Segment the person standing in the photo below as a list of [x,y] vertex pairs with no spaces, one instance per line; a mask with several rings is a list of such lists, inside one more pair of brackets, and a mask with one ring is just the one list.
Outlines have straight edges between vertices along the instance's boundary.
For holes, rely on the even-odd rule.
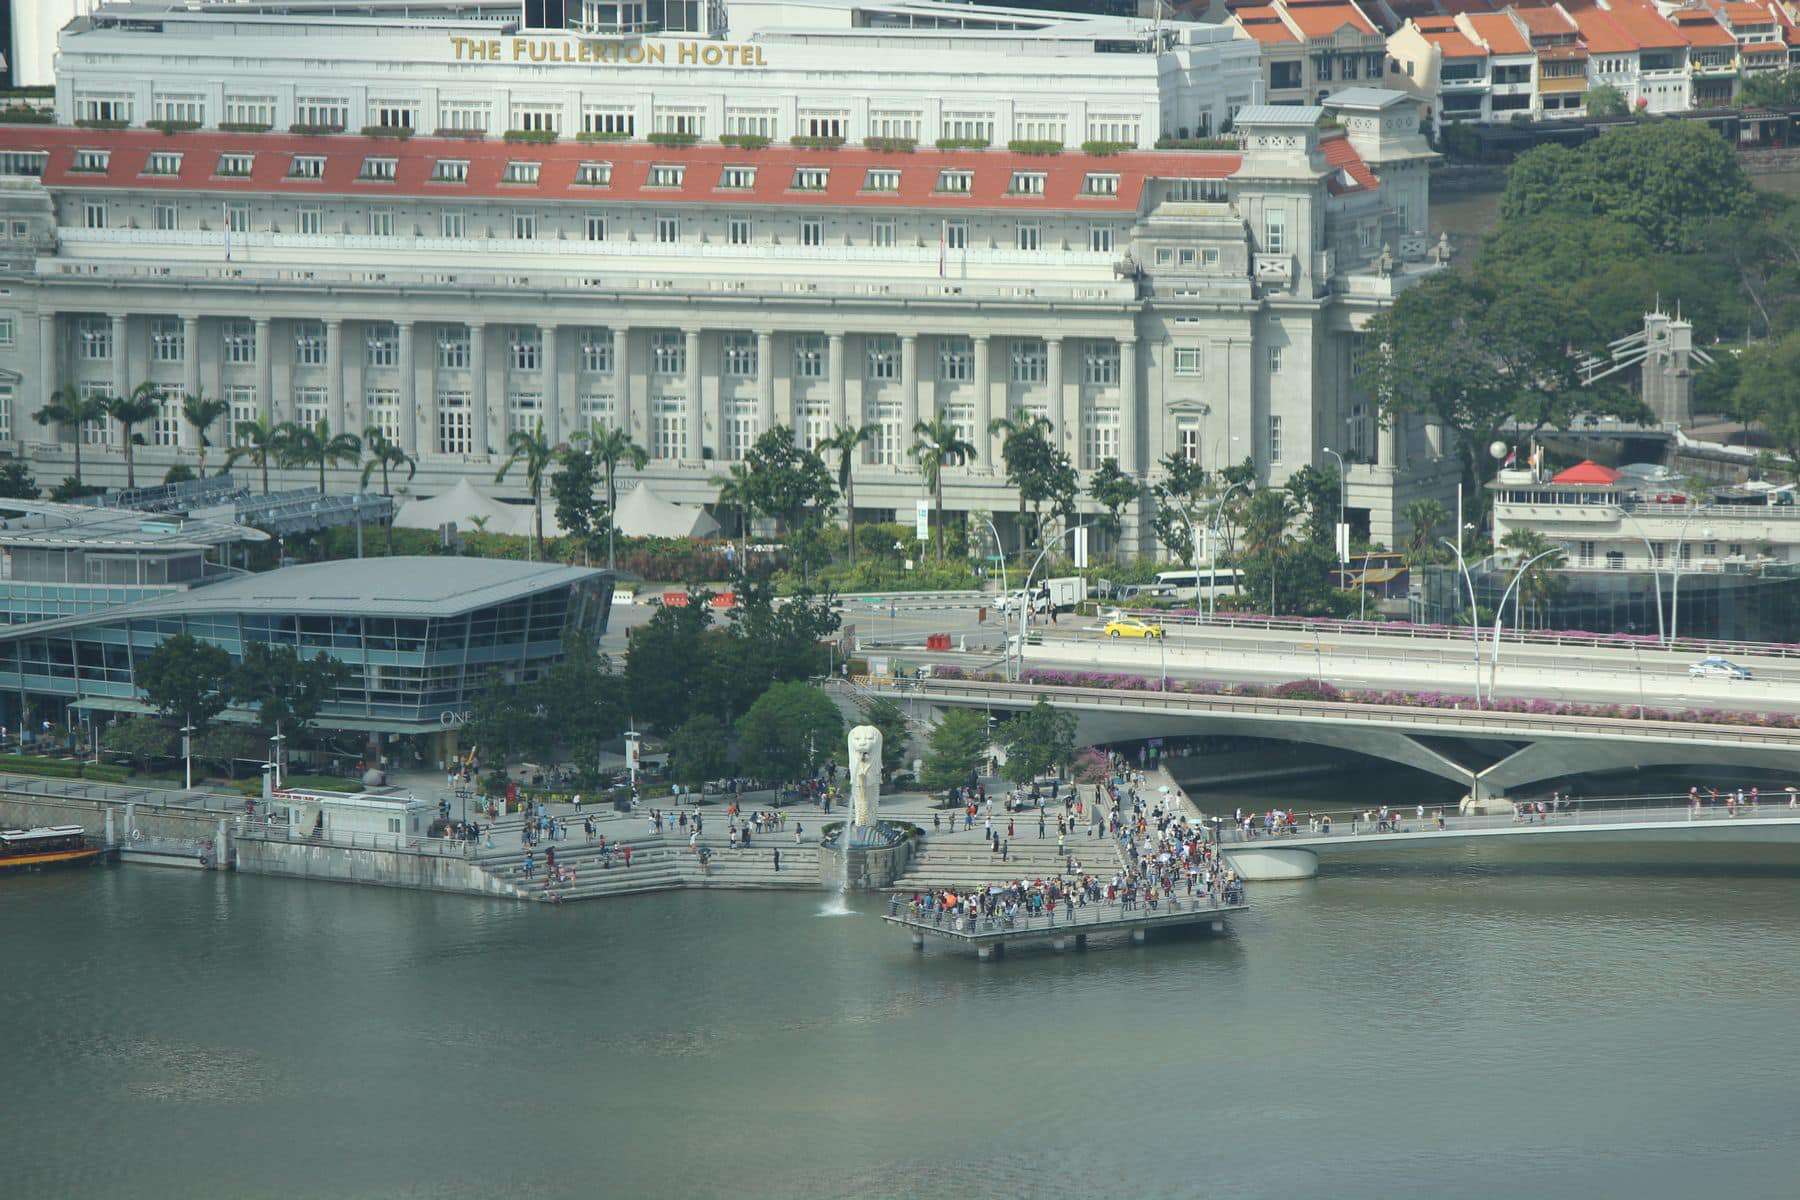
[[778,873],[781,871],[781,861],[779,847],[772,849],[772,858],[774,871]]

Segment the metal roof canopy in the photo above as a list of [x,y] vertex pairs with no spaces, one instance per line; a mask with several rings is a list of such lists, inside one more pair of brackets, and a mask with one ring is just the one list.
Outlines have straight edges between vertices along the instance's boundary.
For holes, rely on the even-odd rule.
[[247,493],[230,505],[233,517],[238,524],[255,526],[279,537],[312,532],[355,523],[385,522],[392,518],[395,508],[393,498],[366,492],[321,495],[317,490],[305,489],[260,495]]
[[249,494],[229,474],[221,473],[211,476],[129,490],[124,489],[82,498],[76,503],[100,509],[130,509],[140,512],[187,512],[197,508],[221,505]]

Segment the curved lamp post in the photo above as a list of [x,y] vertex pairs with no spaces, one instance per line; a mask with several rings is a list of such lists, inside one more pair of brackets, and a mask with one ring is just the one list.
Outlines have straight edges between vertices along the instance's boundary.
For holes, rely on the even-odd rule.
[[1482,708],[1481,680],[1480,669],[1481,663],[1480,624],[1472,581],[1461,547],[1454,541],[1445,537],[1442,542],[1453,551],[1460,571],[1466,586],[1471,611],[1470,621],[1474,652],[1475,700],[1478,708]]
[[[1513,579],[1503,594],[1495,615],[1488,692],[1490,701],[1496,694],[1498,664],[1500,653],[1501,635],[1504,610],[1509,599],[1513,598],[1529,568],[1540,560],[1564,553],[1560,546],[1541,552],[1525,561],[1516,569]],[[1522,591],[1515,603],[1518,607],[1514,610],[1516,617],[1522,605]]]
[[[998,535],[997,528],[989,516],[983,519],[993,536],[1001,575],[1001,597],[1006,597],[1009,593],[1006,585],[1005,558],[1002,544]],[[1003,662],[1010,670],[1010,655],[1003,655]],[[1005,635],[1005,619],[1002,613],[1003,650]]]
[[[1234,492],[1241,488],[1250,489],[1251,484],[1247,481],[1240,481],[1229,486],[1217,502],[1212,519],[1208,525],[1209,534],[1216,545],[1216,536],[1220,530],[1227,503]],[[1216,608],[1217,590],[1216,585],[1212,590],[1211,616],[1216,618]],[[1214,557],[1215,583],[1216,581],[1216,553]]]
[[1095,522],[1085,522],[1059,531],[1054,539],[1046,541],[1029,570],[1022,586],[1022,596],[1020,606],[1020,631],[1018,647],[1018,678],[1022,679],[1024,649],[1030,605],[1030,582],[1036,571],[1051,548],[1060,544],[1063,538],[1079,530],[1094,528]]

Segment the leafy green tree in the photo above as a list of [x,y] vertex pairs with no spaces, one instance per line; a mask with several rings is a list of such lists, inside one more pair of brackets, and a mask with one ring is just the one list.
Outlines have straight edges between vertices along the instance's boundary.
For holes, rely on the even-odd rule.
[[628,464],[633,471],[642,471],[649,460],[648,452],[632,440],[628,431],[620,428],[608,428],[595,421],[585,433],[589,451],[603,470],[605,487],[608,570],[615,568],[615,515],[618,508],[617,471],[621,464]]
[[838,427],[836,431],[819,444],[819,451],[837,454],[836,483],[844,503],[847,526],[847,546],[850,565],[855,566],[857,545],[853,466],[860,461],[863,447],[874,441],[879,429],[875,425],[849,425]]
[[938,559],[942,563],[944,556],[943,487],[944,467],[965,465],[976,453],[976,446],[960,437],[959,430],[946,416],[941,415],[931,420],[919,420],[914,427],[915,443],[909,452],[919,463],[928,489],[932,492]]
[[673,780],[684,785],[698,786],[726,775],[730,767],[729,746],[730,732],[715,715],[702,712],[692,716],[670,735],[666,743]]
[[199,453],[198,476],[205,477],[207,452],[213,444],[210,433],[229,412],[229,404],[221,399],[207,397],[202,393],[191,395],[184,394],[182,398],[182,417],[194,430]]
[[195,471],[184,463],[173,463],[165,472],[161,482],[165,485],[188,482],[197,478]]
[[627,726],[622,677],[613,672],[610,659],[585,637],[576,635],[566,640],[563,657],[529,691],[529,697],[535,697],[534,711],[545,713],[553,735],[586,775],[597,773],[600,756],[605,744],[619,737]]
[[61,503],[72,503],[89,496],[102,494],[106,489],[81,483],[72,476],[67,476],[50,490],[48,497],[51,501]]
[[649,621],[633,630],[625,656],[625,690],[630,713],[640,723],[667,733],[681,726],[695,709],[705,708],[714,697],[713,653],[708,631],[712,623],[709,592],[691,593],[685,606],[661,605]]
[[1800,330],[1775,340],[1754,345],[1743,351],[1738,362],[1739,379],[1732,395],[1734,412],[1744,421],[1759,420],[1776,446],[1794,462],[1800,462]]
[[1302,520],[1305,539],[1316,544],[1335,548],[1335,528],[1338,519],[1340,498],[1340,478],[1335,466],[1320,469],[1308,463],[1290,475],[1286,488],[1294,509]]
[[[379,471],[382,479],[382,496],[391,496],[390,472],[405,468],[408,482],[416,476],[417,460],[398,443],[388,437],[385,431],[378,425],[368,425],[362,436],[363,450],[368,456],[362,468],[360,486],[365,492],[374,473]],[[385,552],[391,556],[393,549],[393,523],[395,512],[390,509],[385,529]]]
[[747,541],[750,528],[755,518],[753,487],[748,466],[741,462],[732,464],[724,475],[713,477],[710,481],[718,490],[715,505],[721,509],[730,509],[736,516],[736,529],[739,541],[739,564],[747,562]]
[[1014,716],[1000,726],[996,739],[1007,755],[1001,774],[1014,783],[1025,783],[1051,772],[1062,772],[1074,762],[1076,718],[1073,713],[1054,708],[1041,697],[1032,708]]
[[495,476],[495,483],[503,482],[513,467],[522,465],[526,476],[526,490],[532,502],[534,513],[534,538],[533,559],[543,558],[543,495],[550,468],[554,461],[555,450],[545,438],[540,420],[531,430],[514,430],[506,441],[508,456]]
[[1159,541],[1172,558],[1185,563],[1192,561],[1196,553],[1194,538],[1199,529],[1203,527],[1202,506],[1215,490],[1210,474],[1197,462],[1178,454],[1169,454],[1159,461],[1163,479],[1152,488],[1155,506],[1152,516],[1152,528]]
[[105,399],[99,396],[88,395],[73,387],[63,387],[53,392],[48,403],[33,413],[33,419],[40,425],[55,424],[63,429],[72,431],[73,477],[78,485],[82,485],[82,427],[88,423],[101,420],[109,415]]
[[270,491],[269,470],[271,462],[279,462],[283,442],[282,427],[260,417],[251,421],[238,423],[233,432],[233,445],[228,452],[223,470],[228,471],[240,458],[247,458],[260,469],[263,493],[267,495]]
[[1438,556],[1439,530],[1451,519],[1443,505],[1434,498],[1422,498],[1410,502],[1401,510],[1401,523],[1406,529],[1404,551],[1409,568],[1416,568],[1435,562]]
[[844,737],[844,721],[835,703],[823,691],[806,683],[797,681],[777,684],[758,698],[737,724],[740,762],[748,775],[770,781],[787,782],[807,777],[818,764],[832,757]]
[[877,728],[882,733],[882,777],[890,779],[907,765],[911,731],[901,706],[889,697],[880,696],[858,703],[864,722]]
[[1629,105],[1625,94],[1616,87],[1608,84],[1595,84],[1587,90],[1584,101],[1588,115],[1593,118],[1617,118],[1629,115]]
[[318,489],[321,496],[326,495],[326,472],[328,467],[340,464],[355,464],[361,456],[362,444],[360,438],[348,433],[333,433],[328,418],[321,418],[311,426],[292,421],[281,424],[274,432],[274,455],[284,466],[295,467],[316,466],[318,473]]
[[1090,477],[1088,495],[1105,511],[1100,523],[1113,540],[1115,562],[1119,559],[1122,549],[1123,511],[1141,498],[1143,491],[1142,484],[1134,477],[1122,471],[1115,458],[1107,457]]
[[559,524],[568,534],[578,539],[582,549],[584,565],[589,562],[592,545],[602,524],[610,530],[610,510],[604,508],[595,490],[599,482],[598,466],[585,437],[580,435],[569,444],[556,450],[557,468],[550,485],[554,513]]
[[1736,103],[1743,108],[1779,109],[1784,110],[1800,107],[1800,71],[1790,69],[1781,71],[1746,72],[1740,78],[1739,92]]
[[135,716],[116,721],[104,730],[101,737],[101,746],[104,751],[129,759],[139,772],[147,771],[155,762],[172,757],[177,752],[176,735],[162,720],[147,716]]
[[930,734],[921,783],[928,791],[939,792],[968,783],[987,758],[989,742],[986,715],[971,709],[954,708],[948,711]]
[[15,458],[0,464],[0,498],[17,499],[38,499],[40,490],[26,463]]
[[990,433],[1003,436],[1001,455],[1008,480],[1018,495],[1018,535],[1017,552],[1022,559],[1026,551],[1027,542],[1026,511],[1055,452],[1050,437],[1055,427],[1046,418],[1021,412],[1014,418],[997,418],[990,424]]
[[258,727],[267,735],[278,729],[299,734],[309,728],[340,685],[349,681],[351,674],[348,665],[321,652],[311,660],[303,659],[293,647],[253,643],[246,645],[241,663],[233,675],[230,690],[233,703],[256,709]]
[[135,448],[143,439],[135,432],[136,427],[154,419],[163,404],[158,386],[146,381],[140,383],[128,396],[108,396],[103,399],[106,415],[120,424],[127,471],[127,489],[135,489]]
[[148,702],[165,718],[181,720],[202,730],[228,706],[234,668],[229,652],[184,633],[168,637],[136,663],[135,680]]
[[484,762],[499,771],[517,762],[540,760],[548,756],[554,745],[556,728],[549,719],[549,711],[540,706],[539,697],[528,689],[503,683],[496,675],[475,691],[462,735],[463,740],[478,751]]
[[722,717],[730,720],[745,711],[758,695],[774,683],[815,678],[826,671],[828,652],[821,642],[839,628],[840,620],[831,594],[816,595],[803,587],[777,607],[775,593],[768,577],[741,570],[732,582],[737,604],[725,629],[705,644],[710,657],[708,673],[712,680],[707,690]]
[[[1509,531],[1501,542],[1502,546],[1515,551],[1521,564],[1542,554],[1550,555],[1528,567],[1518,583],[1517,612],[1533,614],[1532,625],[1541,625],[1543,612],[1548,603],[1566,588],[1567,578],[1553,570],[1565,558],[1565,552],[1537,530],[1520,528]],[[1526,621],[1519,619],[1516,624],[1524,625]]]
[[776,520],[792,545],[805,582],[809,577],[809,544],[836,497],[832,476],[818,454],[795,443],[792,428],[779,424],[761,435],[746,455],[744,463],[749,472],[747,499],[755,510]]

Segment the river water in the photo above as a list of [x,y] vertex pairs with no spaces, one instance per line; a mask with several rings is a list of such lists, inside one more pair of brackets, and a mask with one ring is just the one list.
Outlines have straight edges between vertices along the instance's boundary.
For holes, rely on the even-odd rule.
[[0,1004],[7,1038],[0,1092],[7,1197],[314,1197],[869,1196],[1792,1197],[1800,1169],[1795,995],[1800,979],[1800,894],[1792,861],[1714,875],[1607,860],[1550,868],[1449,855],[1419,867],[1340,869],[1307,884],[1257,886],[1228,936],[1096,945],[1067,957],[1025,949],[991,965],[935,949],[921,956],[877,921],[872,896],[853,917],[820,918],[820,894],[678,893],[555,908],[400,891],[129,867],[0,881]]

